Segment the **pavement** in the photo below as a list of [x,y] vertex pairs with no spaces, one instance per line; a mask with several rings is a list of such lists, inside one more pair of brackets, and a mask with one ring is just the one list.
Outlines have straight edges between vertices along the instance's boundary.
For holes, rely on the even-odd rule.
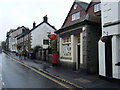
[[27,58],[26,60],[22,59],[19,59],[19,57],[12,53],[6,53],[10,56],[24,63],[25,64],[38,69],[38,70],[42,70],[51,74],[57,77],[61,77],[59,78],[63,79],[68,82],[72,83],[72,84],[81,86],[85,88],[105,88],[109,89],[107,88],[112,89],[120,89],[120,83],[115,81],[115,82],[104,79],[102,79],[98,76],[100,75],[94,74],[88,74],[83,71],[74,71],[71,69],[66,67],[60,66],[52,66],[52,64],[45,61],[39,60],[32,60]]

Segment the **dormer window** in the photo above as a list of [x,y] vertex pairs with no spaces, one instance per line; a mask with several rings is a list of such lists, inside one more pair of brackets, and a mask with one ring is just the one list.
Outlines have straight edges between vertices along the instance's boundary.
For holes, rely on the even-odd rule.
[[97,3],[99,4],[95,4],[94,7],[94,11],[95,13],[101,11],[101,3]]
[[80,19],[80,12],[79,12],[72,14],[72,21],[79,19]]

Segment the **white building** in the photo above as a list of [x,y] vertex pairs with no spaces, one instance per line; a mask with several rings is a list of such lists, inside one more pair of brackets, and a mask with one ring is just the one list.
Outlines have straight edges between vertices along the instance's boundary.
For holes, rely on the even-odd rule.
[[16,30],[12,30],[10,31],[9,40],[9,49],[11,52],[15,52],[17,50],[16,46],[17,42],[16,37],[15,39],[13,32]]
[[43,22],[42,22],[38,25],[36,27],[34,22],[33,25],[33,29],[31,31],[31,37],[32,35],[31,40],[32,38],[31,43],[31,47],[34,48],[36,46],[43,46],[41,47],[45,49],[48,48],[49,42],[48,34],[54,34],[54,31],[57,30],[53,27],[55,26],[53,26],[48,23],[48,19],[47,16],[44,16],[43,18]]
[[102,11],[102,37],[100,41],[99,42],[99,75],[112,78],[120,79],[120,9],[119,11],[120,7],[120,0],[110,1],[108,2],[104,0],[102,0],[101,4],[102,6],[101,5]]

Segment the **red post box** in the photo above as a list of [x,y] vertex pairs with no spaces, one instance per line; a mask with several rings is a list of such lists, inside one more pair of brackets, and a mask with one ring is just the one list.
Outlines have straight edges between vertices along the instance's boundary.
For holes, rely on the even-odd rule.
[[58,55],[58,51],[52,51],[52,64],[53,66],[57,64],[58,60],[57,62]]

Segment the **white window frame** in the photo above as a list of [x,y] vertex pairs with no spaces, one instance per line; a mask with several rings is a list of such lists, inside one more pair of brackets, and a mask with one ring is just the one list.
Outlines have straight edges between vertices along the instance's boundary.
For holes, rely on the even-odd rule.
[[[63,52],[62,56],[65,57],[71,57],[71,48],[70,50],[71,46],[71,37],[69,36],[67,37],[61,39],[63,39],[62,46],[63,51],[62,54]],[[68,54],[68,55],[67,56],[67,54]]]
[[98,12],[101,11],[101,3],[97,3],[99,4],[95,4],[94,7],[94,12]]
[[80,19],[80,12],[75,12],[77,13],[72,14],[72,21],[79,19]]

